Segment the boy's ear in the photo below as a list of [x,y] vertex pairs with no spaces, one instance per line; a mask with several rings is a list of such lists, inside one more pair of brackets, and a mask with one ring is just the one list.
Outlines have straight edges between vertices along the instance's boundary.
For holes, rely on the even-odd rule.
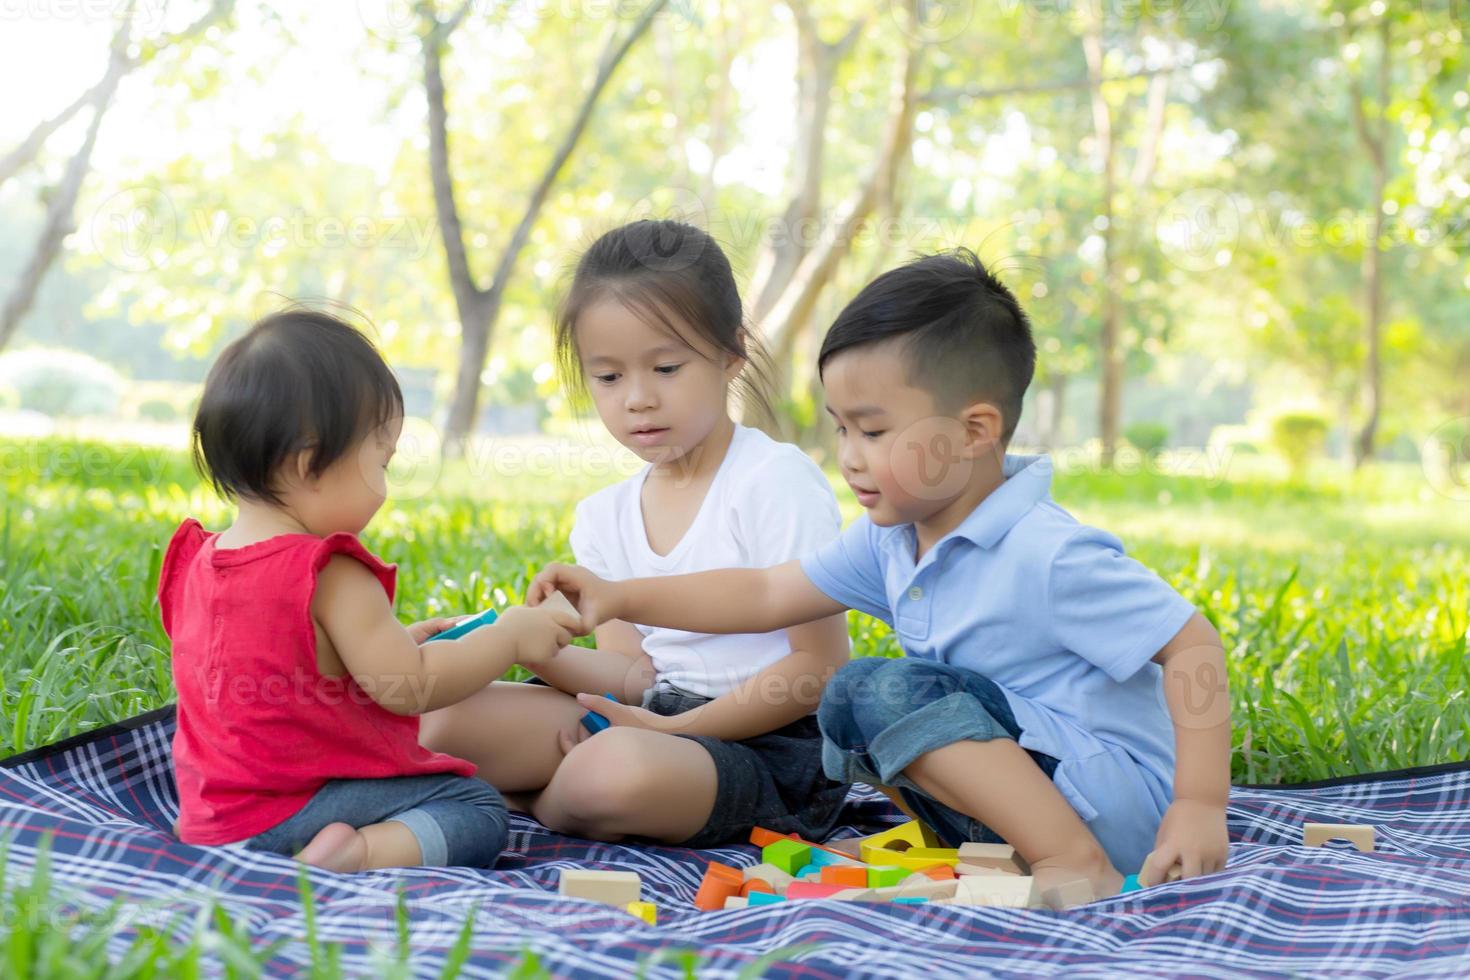
[[998,460],[1004,456],[1004,418],[999,408],[992,403],[983,401],[970,404],[958,415],[964,430],[964,442],[962,448],[962,457],[969,459],[978,459],[993,454]]

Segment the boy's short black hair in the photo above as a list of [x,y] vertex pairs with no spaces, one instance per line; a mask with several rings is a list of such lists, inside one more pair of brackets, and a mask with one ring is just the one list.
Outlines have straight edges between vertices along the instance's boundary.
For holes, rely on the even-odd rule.
[[1023,398],[1035,371],[1036,350],[1027,316],[1010,290],[989,272],[973,252],[962,248],[926,256],[879,276],[867,286],[840,312],[823,340],[818,363],[819,375],[831,358],[846,350],[898,339],[910,383],[929,391],[943,408],[957,408],[979,399],[997,405],[1003,417],[1003,440],[1008,443],[1020,417]]
[[281,500],[273,485],[279,466],[298,451],[312,450],[309,473],[316,477],[353,448],[374,428],[403,413],[403,400],[399,383],[371,341],[353,326],[331,314],[306,308],[290,308],[263,318],[223,350],[208,374],[193,424],[192,451],[195,467],[225,499],[245,498],[279,504]]

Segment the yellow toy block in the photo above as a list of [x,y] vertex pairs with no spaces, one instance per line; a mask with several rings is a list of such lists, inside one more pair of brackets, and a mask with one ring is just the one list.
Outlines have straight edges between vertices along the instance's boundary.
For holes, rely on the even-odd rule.
[[942,847],[942,842],[933,831],[921,822],[916,820],[865,838],[860,843],[860,856],[865,863],[874,863],[866,856],[870,850],[882,849],[894,851],[905,851],[911,848],[935,848]]
[[865,846],[863,857],[869,864],[904,868],[914,871],[919,871],[938,866],[955,866],[958,861],[957,851],[953,849],[921,847],[898,851]]
[[650,925],[657,925],[657,913],[656,906],[649,902],[635,901],[628,904],[626,908],[627,912],[643,920]]
[[626,909],[629,904],[641,901],[641,879],[636,872],[600,871],[577,869],[563,869],[560,874],[559,894],[566,897],[575,897],[603,903]]
[[1339,838],[1350,841],[1359,852],[1372,853],[1375,849],[1375,825],[1369,825],[1312,823],[1304,823],[1304,847],[1319,847],[1329,840]]

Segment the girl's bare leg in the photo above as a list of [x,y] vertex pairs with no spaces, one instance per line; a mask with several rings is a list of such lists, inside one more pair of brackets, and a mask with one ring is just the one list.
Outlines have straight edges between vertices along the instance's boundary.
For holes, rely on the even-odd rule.
[[508,803],[525,803],[524,793],[533,793],[547,786],[565,756],[558,742],[561,730],[576,726],[586,712],[573,697],[548,686],[496,681],[463,701],[422,715],[419,740],[424,747],[471,761],[478,766],[477,776],[506,794]]
[[614,841],[626,836],[647,837],[670,843],[680,843],[704,828],[713,810],[718,782],[714,761],[706,750],[694,740],[642,729],[612,727],[573,747],[533,806],[532,814],[552,830],[592,839]]

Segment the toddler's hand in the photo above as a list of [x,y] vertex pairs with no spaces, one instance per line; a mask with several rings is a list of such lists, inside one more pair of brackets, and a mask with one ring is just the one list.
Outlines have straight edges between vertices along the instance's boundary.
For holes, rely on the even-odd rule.
[[576,617],[560,610],[533,608],[522,606],[506,610],[492,628],[511,630],[516,646],[516,662],[528,666],[544,663],[554,657],[561,648],[568,645],[580,627]]
[[435,635],[452,628],[473,614],[466,614],[455,617],[438,617],[410,624],[405,627],[416,644],[422,645]]
[[1224,805],[1189,799],[1177,799],[1166,811],[1157,834],[1155,847],[1146,860],[1139,874],[1139,882],[1145,887],[1165,881],[1174,865],[1178,864],[1183,878],[1213,873],[1225,868],[1228,855],[1228,835],[1226,827],[1226,810]]
[[555,592],[560,591],[575,605],[581,615],[583,630],[590,631],[608,621],[621,618],[617,606],[616,583],[605,581],[581,566],[552,563],[546,566],[537,575],[527,589],[526,600],[529,606],[537,607]]

